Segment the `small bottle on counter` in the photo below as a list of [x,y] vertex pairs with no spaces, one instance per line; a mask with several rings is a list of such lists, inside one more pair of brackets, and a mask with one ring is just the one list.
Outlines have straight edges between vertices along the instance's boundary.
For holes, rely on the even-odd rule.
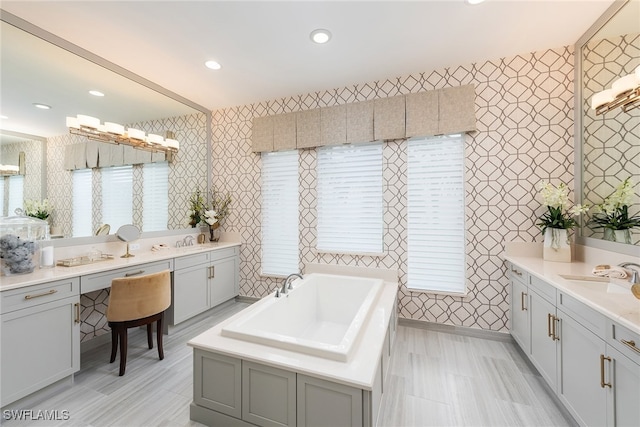
[[49,268],[54,267],[55,263],[54,258],[54,248],[52,240],[51,240],[48,232],[47,231],[46,238],[38,242],[40,249],[40,268]]

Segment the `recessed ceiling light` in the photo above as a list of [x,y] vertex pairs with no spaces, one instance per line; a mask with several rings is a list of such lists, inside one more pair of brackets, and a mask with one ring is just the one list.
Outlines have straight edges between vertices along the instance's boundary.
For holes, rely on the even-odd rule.
[[220,64],[218,62],[211,60],[205,62],[205,66],[210,69],[214,70],[218,70],[222,68]]
[[8,117],[4,115],[0,115],[0,119],[8,119]]
[[319,44],[323,44],[328,42],[331,38],[331,34],[328,30],[324,29],[317,29],[313,31],[312,31],[310,35],[311,40],[316,43]]
[[466,3],[470,5],[476,5],[481,3],[485,1],[486,0],[465,0]]
[[37,108],[47,110],[51,109],[51,106],[45,104],[39,103],[33,103],[33,105]]
[[97,97],[104,97],[105,95],[105,94],[99,91],[95,90],[90,90],[89,93],[90,94]]

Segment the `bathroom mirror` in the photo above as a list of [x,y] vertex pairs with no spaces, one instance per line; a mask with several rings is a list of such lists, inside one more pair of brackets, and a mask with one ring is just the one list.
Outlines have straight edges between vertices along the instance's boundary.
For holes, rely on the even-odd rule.
[[[624,112],[620,107],[597,116],[591,106],[591,98],[594,94],[610,87],[613,82],[623,76],[633,73],[636,67],[640,66],[640,19],[640,1],[616,1],[576,44],[575,91],[575,154],[576,198],[581,204],[598,205],[626,178],[630,177],[635,185],[633,204],[629,208],[629,214],[637,214],[640,209],[640,107]],[[637,256],[640,252],[640,228],[632,229],[631,244],[605,241],[603,230],[590,227],[584,220],[576,242],[583,244]]]
[[134,225],[130,224],[126,224],[118,228],[116,235],[118,239],[127,243],[126,253],[120,257],[125,258],[134,257],[135,255],[131,254],[129,250],[129,242],[137,240],[140,236],[140,229]]
[[[50,222],[64,237],[83,236],[73,233],[72,172],[64,168],[65,148],[69,145],[85,141],[86,138],[70,134],[66,126],[66,117],[82,114],[98,117],[102,122],[110,121],[164,135],[169,130],[180,143],[180,149],[173,162],[168,163],[168,218],[165,230],[187,229],[189,218],[188,211],[189,189],[200,187],[208,191],[210,112],[206,109],[54,35],[0,9],[0,35],[2,63],[0,100],[4,117],[0,123],[3,132],[29,134],[37,137],[41,148],[38,161],[27,159],[27,165],[39,166],[40,188],[25,187],[24,198],[41,199],[47,197],[53,206]],[[92,184],[92,216],[95,223],[88,226],[86,236],[90,236],[101,225],[99,213],[102,207],[103,182],[100,169],[92,169],[89,178]],[[142,165],[133,165],[132,222],[142,228],[143,222],[142,190],[143,174]],[[89,94],[89,90],[98,90],[105,95],[99,98]],[[34,103],[50,105],[50,110],[36,109]],[[19,149],[17,145],[6,149],[6,153]]]

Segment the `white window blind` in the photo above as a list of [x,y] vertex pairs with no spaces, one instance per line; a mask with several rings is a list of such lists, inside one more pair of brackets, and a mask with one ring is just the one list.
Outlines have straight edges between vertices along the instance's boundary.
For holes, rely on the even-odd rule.
[[263,274],[283,276],[299,271],[299,231],[298,168],[298,150],[291,151],[271,152],[262,152],[262,264],[261,269]]
[[132,198],[133,194],[132,173],[132,166],[118,166],[120,167],[101,168],[102,182],[102,223],[110,225],[110,229],[116,231],[120,226],[132,223],[133,213],[132,209],[133,203]]
[[8,211],[8,216],[15,216],[15,209],[19,208],[22,209],[23,207],[24,193],[24,175],[13,175],[9,177],[9,188]]
[[4,211],[4,197],[5,193],[4,191],[5,177],[0,177],[0,216],[7,216]]
[[159,162],[155,163],[147,163],[143,165],[143,231],[157,231],[166,230],[168,226],[168,177],[169,167],[167,162]]
[[466,291],[465,276],[465,238],[464,147],[464,139],[462,135],[447,135],[408,141],[407,150],[407,216],[408,288],[413,289],[456,294],[462,294]]
[[86,236],[93,235],[92,224],[93,213],[92,212],[92,202],[93,198],[92,189],[92,169],[78,169],[73,171],[72,176],[73,183],[72,194],[73,201],[72,216],[72,233],[73,237]]
[[317,249],[322,252],[364,254],[371,253],[379,254],[383,252],[383,178],[382,171],[383,159],[382,142],[372,144],[342,145],[318,148],[317,154],[317,207],[318,215],[317,238]]

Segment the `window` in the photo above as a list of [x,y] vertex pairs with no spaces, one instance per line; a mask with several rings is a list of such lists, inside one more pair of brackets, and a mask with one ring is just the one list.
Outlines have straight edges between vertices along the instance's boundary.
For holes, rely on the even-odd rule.
[[5,191],[4,193],[5,183],[5,178],[4,176],[0,176],[0,216],[7,216],[4,212],[4,199]]
[[157,163],[147,163],[143,165],[143,231],[155,231],[166,230],[168,226],[168,177],[169,167],[167,162],[161,162]]
[[445,293],[462,294],[466,292],[465,275],[465,246],[464,139],[462,135],[448,135],[414,140],[409,140],[407,148],[407,218],[408,288]]
[[132,223],[133,213],[133,201],[132,166],[118,166],[120,167],[101,168],[102,182],[102,223],[110,225],[111,230],[117,230],[120,226]]
[[262,153],[262,274],[284,276],[299,271],[299,246],[298,169],[298,150],[289,151]]
[[323,252],[365,254],[381,254],[383,250],[383,181],[382,168],[383,160],[382,142],[375,143],[324,147],[318,149],[317,162],[318,223],[317,230],[317,249]]
[[14,216],[17,208],[23,209],[24,193],[24,175],[13,175],[9,177],[9,185],[8,212],[8,216]]
[[72,218],[72,236],[75,237],[93,235],[92,226],[92,220],[93,216],[92,209],[92,169],[79,169],[73,171],[72,179],[73,183],[72,194],[73,201]]

